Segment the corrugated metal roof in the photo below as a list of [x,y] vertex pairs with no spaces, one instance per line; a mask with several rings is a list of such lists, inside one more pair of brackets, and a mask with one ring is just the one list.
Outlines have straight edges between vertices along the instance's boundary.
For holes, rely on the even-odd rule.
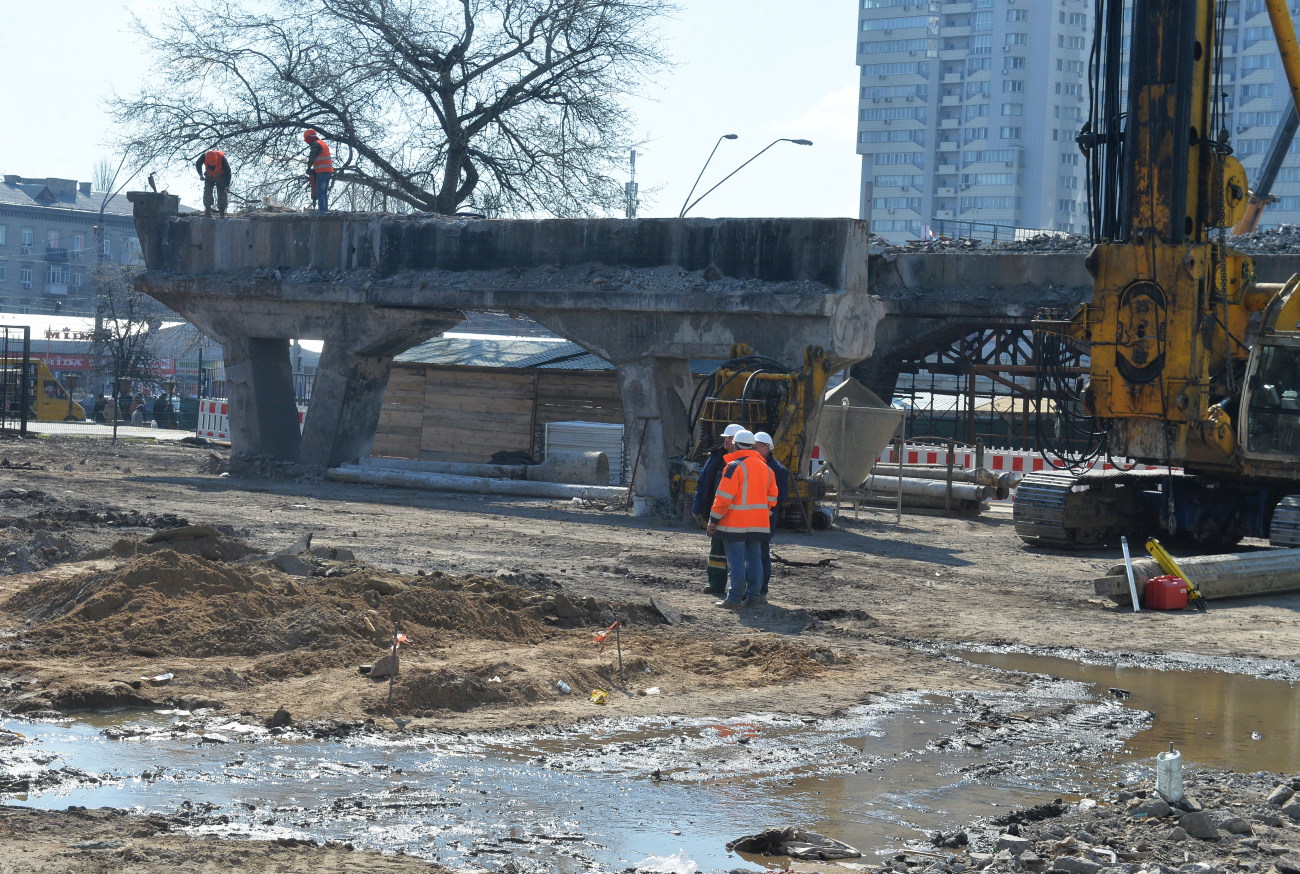
[[396,356],[396,362],[489,367],[520,367],[522,362],[535,356],[547,354],[559,346],[572,346],[572,344],[547,340],[511,338],[459,337],[439,336],[426,341]]
[[[529,368],[583,371],[606,371],[614,369],[614,365],[570,341],[509,337],[502,338],[450,336],[443,335],[429,340],[397,356],[395,362],[450,366],[502,367],[525,369]],[[691,360],[691,372],[696,375],[709,375],[722,364],[723,360]]]

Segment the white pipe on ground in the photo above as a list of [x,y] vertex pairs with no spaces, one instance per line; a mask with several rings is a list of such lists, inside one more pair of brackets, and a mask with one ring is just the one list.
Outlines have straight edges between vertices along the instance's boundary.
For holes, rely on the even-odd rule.
[[607,486],[592,486],[468,476],[422,471],[344,465],[327,471],[327,479],[334,481],[442,491],[464,492],[494,495],[564,499],[577,497],[598,500],[624,500],[627,496],[627,490],[621,487]]

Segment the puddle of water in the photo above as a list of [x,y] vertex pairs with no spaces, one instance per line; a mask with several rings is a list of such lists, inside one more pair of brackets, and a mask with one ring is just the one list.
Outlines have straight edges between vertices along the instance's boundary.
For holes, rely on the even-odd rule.
[[[200,719],[159,713],[87,718],[65,724],[3,723],[31,738],[33,748],[61,765],[106,776],[107,782],[71,784],[15,801],[56,810],[76,804],[175,812],[182,799],[215,806],[201,830],[217,833],[347,840],[367,848],[398,850],[453,865],[498,866],[510,855],[532,861],[535,870],[560,873],[627,868],[649,855],[667,856],[681,849],[706,872],[779,864],[779,859],[741,859],[725,851],[725,842],[772,826],[803,825],[851,843],[869,854],[1055,798],[1081,794],[1149,764],[1171,738],[1196,765],[1299,771],[1295,690],[1283,683],[1222,675],[1180,675],[1136,668],[1110,669],[1043,657],[966,653],[972,662],[1066,678],[1036,681],[1030,692],[898,696],[854,708],[842,717],[813,721],[787,715],[757,714],[726,720],[601,720],[551,735],[364,737],[341,742],[239,733],[218,723],[173,735],[181,718],[194,726]],[[109,740],[100,729],[123,725],[148,732],[137,739]],[[1035,706],[1059,715],[1018,721],[1014,715]],[[229,744],[201,743],[202,730],[227,735]],[[992,720],[974,744],[962,742],[983,719]],[[1132,693],[1121,703],[1104,693],[1113,686]],[[1157,712],[1151,730],[1145,711]],[[1263,758],[1243,758],[1240,748]]]
[[1230,769],[1244,773],[1264,770],[1294,773],[1300,769],[1300,687],[1279,681],[1203,670],[1164,671],[1133,667],[1093,665],[1062,658],[1010,653],[962,652],[960,657],[971,662],[1018,672],[1043,673],[1088,684],[1102,697],[1114,688],[1128,693],[1128,697],[1118,699],[1123,705],[1154,713],[1152,727],[1128,739],[1124,754],[1151,761],[1173,741],[1187,765]]

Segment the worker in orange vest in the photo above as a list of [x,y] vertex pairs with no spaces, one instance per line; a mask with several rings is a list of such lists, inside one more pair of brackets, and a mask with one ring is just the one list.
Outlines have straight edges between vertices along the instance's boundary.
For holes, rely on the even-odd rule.
[[216,203],[220,217],[226,215],[228,202],[228,192],[232,174],[231,169],[224,152],[216,149],[208,149],[196,160],[195,167],[204,184],[203,201],[206,216],[212,216],[214,188],[216,193]]
[[309,145],[308,170],[309,187],[312,201],[320,212],[328,211],[328,191],[333,178],[334,167],[329,146],[314,129],[307,129],[303,135],[304,141]]
[[775,476],[763,457],[754,448],[756,440],[754,433],[748,430],[741,430],[732,435],[735,451],[725,456],[726,466],[718,486],[707,528],[707,534],[720,536],[725,544],[731,585],[725,597],[713,604],[719,608],[739,609],[752,599],[755,604],[759,602],[763,589],[762,540],[770,536],[770,515],[777,502],[778,490]]

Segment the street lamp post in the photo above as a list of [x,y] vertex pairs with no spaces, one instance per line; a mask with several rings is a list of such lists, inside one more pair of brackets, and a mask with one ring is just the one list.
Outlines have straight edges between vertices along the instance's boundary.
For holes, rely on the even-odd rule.
[[686,213],[702,200],[746,166],[751,163],[768,150],[780,142],[788,142],[803,146],[813,146],[812,141],[806,139],[778,138],[758,152],[681,210],[679,217],[684,217]]
[[106,191],[98,211],[95,232],[97,251],[97,261],[95,323],[92,339],[92,380],[97,387],[102,389],[103,379],[103,358],[104,305],[102,285],[103,280],[102,271],[105,258],[104,244],[106,236],[104,225],[104,217],[108,203],[139,174],[140,169],[135,170],[116,190],[114,185],[130,154],[130,149],[144,147],[144,143],[140,141],[133,141],[127,145],[127,149],[109,181]]
[[720,144],[724,140],[733,140],[738,139],[738,135],[732,133],[730,134],[725,134],[719,137],[699,173],[689,192],[683,202],[682,208],[679,212],[679,218],[684,217],[690,200],[706,169]]

